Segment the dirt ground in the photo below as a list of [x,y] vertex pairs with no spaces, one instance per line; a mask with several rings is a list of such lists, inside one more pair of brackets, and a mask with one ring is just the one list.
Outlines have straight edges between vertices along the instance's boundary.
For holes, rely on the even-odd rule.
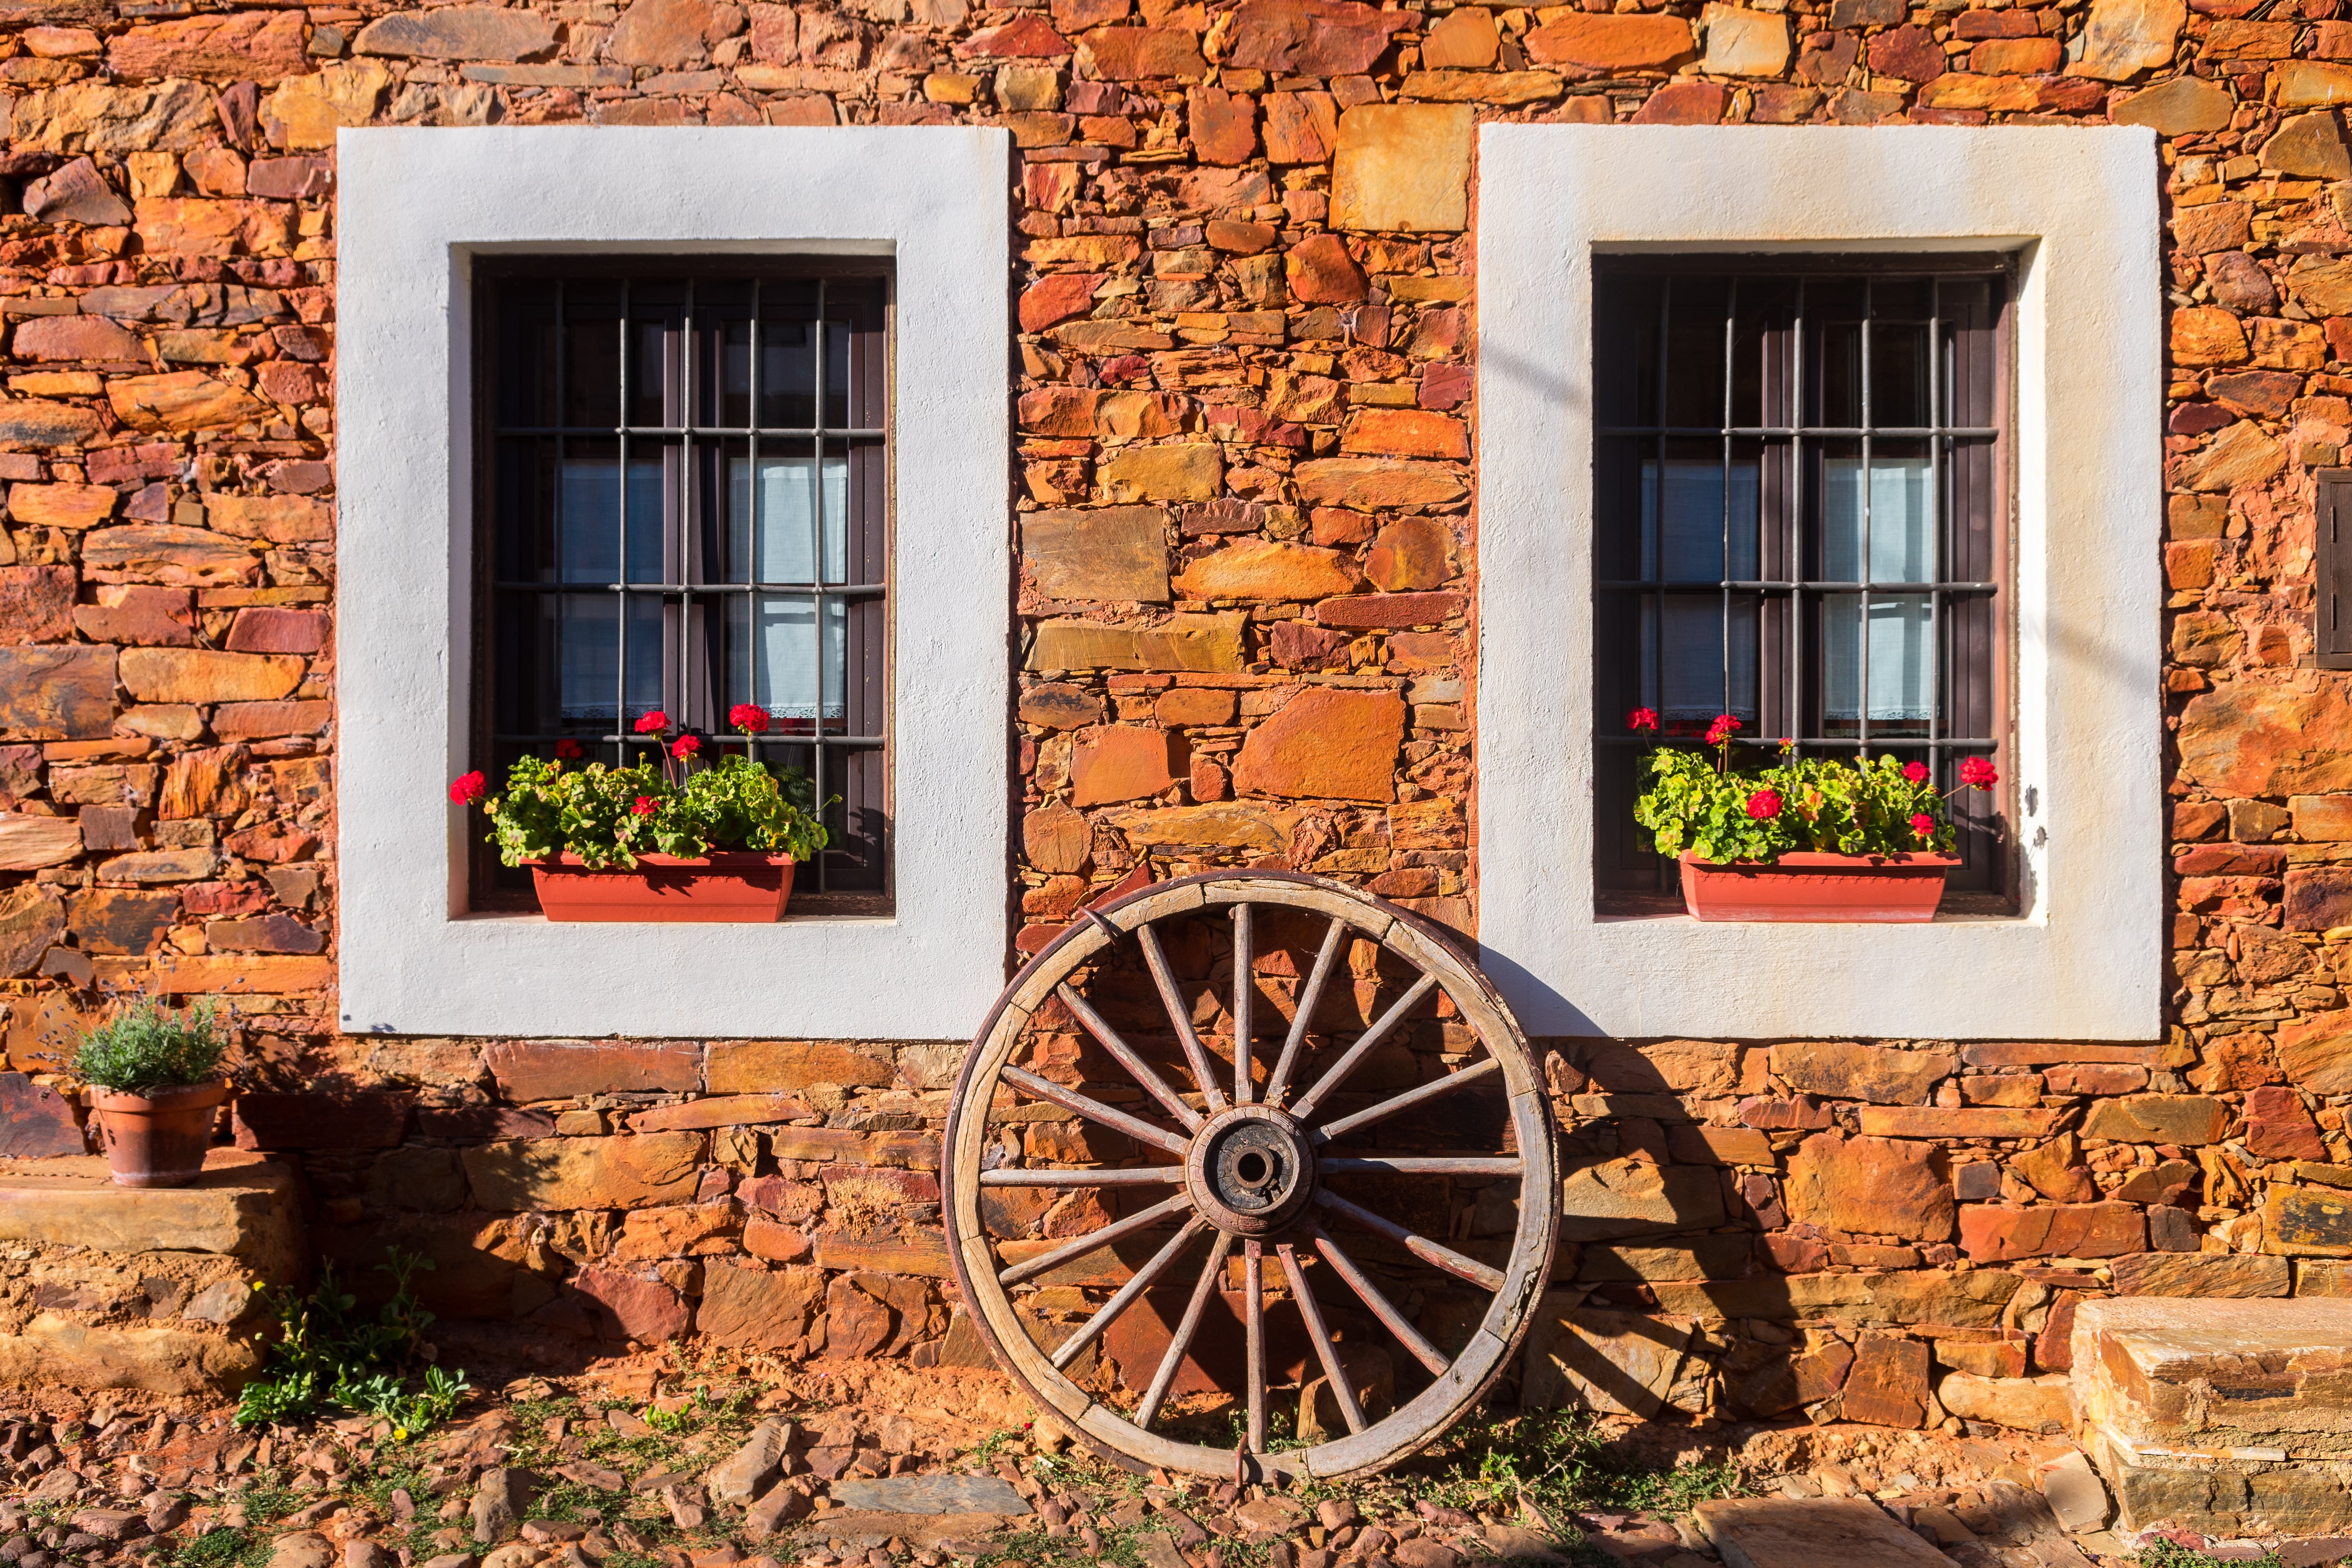
[[1778,1568],[1707,1516],[1719,1498],[1864,1499],[1931,1555],[1906,1559],[1981,1568],[2190,1563],[2202,1556],[2304,1568],[2352,1553],[2352,1542],[2264,1544],[2117,1538],[2051,1486],[2071,1445],[1837,1426],[1696,1426],[1555,1415],[1479,1414],[1400,1469],[1356,1481],[1271,1487],[1126,1471],[1076,1448],[994,1372],[914,1371],[883,1361],[775,1364],[672,1351],[596,1363],[572,1376],[474,1374],[478,1391],[442,1426],[410,1437],[364,1416],[237,1427],[232,1409],[17,1395],[0,1405],[0,1563],[43,1568],[1461,1568],[1475,1560]]

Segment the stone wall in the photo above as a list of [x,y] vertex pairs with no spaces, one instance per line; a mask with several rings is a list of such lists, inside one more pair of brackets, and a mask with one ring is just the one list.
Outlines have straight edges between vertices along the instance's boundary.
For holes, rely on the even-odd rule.
[[[2047,7],[1895,0],[1600,1],[1543,8],[1337,0],[1074,0],[975,10],[964,0],[205,8],[168,0],[0,0],[0,309],[8,334],[0,458],[9,521],[0,574],[0,972],[10,1010],[0,1145],[33,1156],[79,1147],[63,1054],[107,988],[228,999],[259,1092],[240,1102],[238,1141],[298,1161],[317,1250],[361,1268],[395,1240],[434,1256],[436,1310],[530,1326],[541,1350],[688,1332],[782,1353],[977,1360],[948,1302],[933,1165],[957,1044],[383,1040],[333,1031],[334,129],[361,123],[1003,124],[1017,139],[1017,509],[1024,668],[1009,728],[1024,790],[1016,958],[1138,867],[1281,866],[1345,877],[1465,931],[1477,918],[1469,719],[1475,700],[1474,199],[1471,126],[1493,119],[1608,123],[2141,123],[2163,134],[2172,340],[2168,574],[2177,909],[2175,1005],[2165,1039],[2136,1045],[1545,1041],[1567,1139],[1570,1223],[1528,1393],[1654,1408],[2039,1422],[2077,1301],[2104,1293],[2352,1293],[2352,1024],[2336,975],[2352,959],[2352,709],[2345,676],[2311,668],[2312,469],[2337,461],[2352,418],[2352,174],[2334,102],[2352,94],[2352,27],[2335,0],[2070,0]],[[1571,1337],[1635,1373],[1591,1388]]]

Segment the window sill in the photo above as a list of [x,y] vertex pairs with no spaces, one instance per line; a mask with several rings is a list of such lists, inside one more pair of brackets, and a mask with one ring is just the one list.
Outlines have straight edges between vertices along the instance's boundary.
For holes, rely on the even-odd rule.
[[[774,921],[720,922],[727,924],[759,926],[790,926],[834,923],[871,923],[895,920],[897,912],[891,900],[882,895],[844,894],[794,894],[783,917]],[[551,922],[532,903],[525,900],[509,907],[479,909],[452,918],[455,923],[525,922],[540,925],[562,924],[570,929],[591,924],[665,928],[698,922],[661,921],[577,922]]]
[[[1596,924],[1678,921],[1688,924],[1785,924],[1801,926],[1896,925],[1906,922],[1754,922],[1699,921],[1688,915],[1680,899],[1673,894],[1630,894],[1597,895],[1592,916]],[[2022,919],[2014,901],[2000,894],[1962,892],[1946,894],[1931,924],[1991,923]]]

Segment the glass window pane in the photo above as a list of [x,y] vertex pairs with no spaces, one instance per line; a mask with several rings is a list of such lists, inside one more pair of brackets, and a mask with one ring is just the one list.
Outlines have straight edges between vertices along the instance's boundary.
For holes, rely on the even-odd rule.
[[1784,426],[1795,422],[1792,331],[1797,287],[1792,279],[1745,278],[1739,279],[1733,359],[1732,423],[1738,427]]
[[1643,705],[1656,708],[1667,731],[1699,731],[1717,714],[1727,711],[1752,721],[1756,713],[1757,600],[1750,595],[1669,595],[1643,600]]
[[846,456],[827,456],[821,465],[813,456],[770,457],[763,453],[757,462],[758,483],[754,493],[752,460],[747,456],[730,458],[730,530],[740,529],[758,582],[806,583],[818,580],[815,567],[821,519],[824,582],[845,582],[849,466]]
[[[812,598],[801,595],[761,595],[756,605],[757,620],[751,637],[755,700],[771,711],[778,730],[789,733],[812,733],[819,719],[816,619]],[[826,730],[838,732],[846,710],[845,668],[847,648],[845,608],[840,600],[826,600],[824,608],[823,716]],[[742,600],[729,597],[729,615],[741,615]]]
[[1720,451],[1693,444],[1690,456],[1676,456],[1683,444],[1669,443],[1667,458],[1643,464],[1642,516],[1644,577],[1654,574],[1671,582],[1716,582],[1725,575],[1727,530],[1730,540],[1729,575],[1737,581],[1756,577],[1759,523],[1759,470],[1752,458],[1727,468]]
[[1726,313],[1729,280],[1720,278],[1675,277],[1670,285],[1665,357],[1666,422],[1669,426],[1721,428],[1725,413]]
[[609,430],[620,424],[620,347],[622,289],[618,284],[572,279],[564,288],[563,426]]
[[559,581],[611,584],[618,579],[623,502],[625,498],[629,582],[660,582],[663,562],[665,487],[663,464],[659,453],[630,458],[625,499],[615,443],[595,443],[586,455],[579,450],[589,443],[570,442],[561,470],[557,542]]
[[[1933,572],[1934,510],[1931,466],[1927,457],[1873,452],[1865,484],[1864,462],[1859,456],[1829,456],[1822,464],[1823,560],[1826,579],[1832,582],[1912,583],[1928,581]],[[1866,531],[1868,574],[1864,575]]]
[[1612,273],[1602,278],[1596,292],[1595,315],[1596,401],[1600,421],[1605,425],[1647,426],[1657,424],[1658,299],[1660,279]]
[[[1929,604],[1926,595],[1873,596],[1867,613],[1869,721],[1872,727],[1925,728],[1932,710],[1932,645]],[[1863,595],[1832,595],[1825,600],[1824,708],[1833,733],[1850,733],[1857,717],[1864,681],[1863,651],[1864,647]]]
[[814,322],[816,307],[816,287],[809,282],[770,282],[761,289],[759,424],[766,429],[808,429],[815,424],[814,394],[815,378]]
[[503,426],[538,426],[558,422],[555,393],[561,330],[557,310],[559,286],[543,280],[516,279],[500,289],[497,379],[497,420]]
[[1874,321],[1871,327],[1871,424],[1875,427],[1922,427],[1929,425],[1931,413],[1928,386],[1929,363],[1926,325]]

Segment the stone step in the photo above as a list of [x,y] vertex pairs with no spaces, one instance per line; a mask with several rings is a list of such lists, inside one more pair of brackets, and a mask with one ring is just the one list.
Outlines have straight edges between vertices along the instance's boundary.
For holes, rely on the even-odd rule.
[[104,1159],[86,1156],[0,1163],[0,1243],[9,1244],[0,1280],[33,1310],[0,1319],[0,1384],[79,1390],[121,1389],[173,1395],[232,1394],[260,1363],[260,1348],[232,1328],[254,1315],[254,1281],[286,1284],[301,1273],[305,1251],[292,1170],[236,1150],[215,1150],[198,1181],[186,1188],[134,1190],[112,1184]]
[[2216,1537],[2316,1535],[2352,1529],[2352,1300],[2317,1298],[2253,1300],[2138,1297],[2083,1302],[2072,1334],[2074,1393],[2084,1442],[2116,1491],[2122,1528],[2133,1531],[2167,1524]]
[[1717,1500],[1700,1503],[1695,1510],[1702,1531],[1708,1536],[1728,1568],[1821,1568],[1824,1564],[1868,1565],[1872,1568],[1951,1568],[1952,1559],[1866,1500],[1859,1498],[1783,1498]]

